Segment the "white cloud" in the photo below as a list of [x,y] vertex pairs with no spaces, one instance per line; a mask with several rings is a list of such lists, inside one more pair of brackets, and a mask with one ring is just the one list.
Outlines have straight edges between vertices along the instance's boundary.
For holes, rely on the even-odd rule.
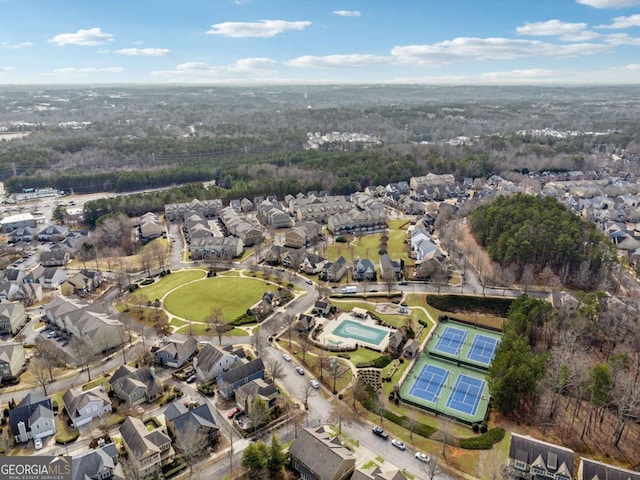
[[0,43],[0,47],[10,49],[17,49],[29,47],[34,45],[34,43],[32,42],[25,42],[15,43],[4,41]]
[[119,73],[123,71],[123,67],[105,67],[101,68],[91,67],[85,67],[81,68],[77,67],[66,67],[53,70],[53,73],[57,75],[80,76],[87,76],[93,73]]
[[618,8],[634,6],[640,5],[640,0],[576,0],[578,4],[580,4],[602,9],[607,8]]
[[636,46],[640,46],[640,38],[635,37],[631,37],[625,33],[618,33],[616,34],[606,35],[602,36],[603,40],[608,44],[613,46],[626,45]]
[[212,81],[229,82],[236,80],[241,81],[245,81],[249,80],[258,82],[262,81],[264,76],[273,76],[276,72],[274,68],[276,62],[269,58],[243,58],[230,65],[212,65],[202,62],[188,62],[177,65],[174,70],[160,71],[151,72],[152,76],[168,78],[173,81],[194,82]]
[[308,21],[298,21],[292,22],[281,20],[262,20],[258,22],[226,22],[212,25],[212,28],[206,32],[207,34],[218,35],[234,38],[243,38],[247,37],[258,38],[270,38],[289,30],[293,30],[300,31],[312,24]]
[[170,54],[172,52],[168,49],[160,48],[127,48],[113,51],[113,53],[122,55],[131,56],[165,56]]
[[494,72],[487,72],[480,75],[480,78],[491,83],[534,83],[558,76],[558,72],[554,70],[544,69],[517,69],[517,70]]
[[332,12],[336,15],[346,17],[357,17],[361,16],[361,12],[357,10],[336,10]]
[[393,57],[363,54],[351,54],[347,55],[310,56],[303,56],[295,58],[287,62],[287,65],[297,67],[357,67],[392,63],[394,61]]
[[81,29],[74,33],[62,33],[55,36],[48,42],[54,43],[60,46],[68,45],[91,46],[101,45],[113,40],[113,35],[102,31],[101,28],[96,27],[89,29]]
[[572,35],[581,32],[587,28],[587,23],[569,23],[561,21],[557,19],[547,21],[531,23],[527,22],[522,26],[516,27],[516,32],[521,35],[540,36],[557,36]]
[[13,70],[13,68],[12,67],[8,67],[4,66],[6,67],[0,67],[0,78],[5,76],[5,74]]
[[599,25],[594,28],[609,29],[623,29],[635,27],[640,27],[640,14],[636,14],[629,16],[621,16],[613,18],[611,25]]
[[397,46],[390,51],[401,62],[417,64],[436,64],[462,60],[507,60],[528,57],[562,57],[594,54],[610,49],[610,45],[585,43],[580,43],[561,45],[538,41],[501,38],[478,38],[462,37],[429,45],[419,45]]

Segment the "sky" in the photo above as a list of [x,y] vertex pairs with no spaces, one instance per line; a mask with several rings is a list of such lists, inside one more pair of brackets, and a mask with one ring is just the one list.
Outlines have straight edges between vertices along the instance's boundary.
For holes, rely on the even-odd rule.
[[102,84],[128,83],[234,85],[291,84],[361,84],[365,83],[481,85],[546,84],[640,84],[640,0],[165,0],[0,0],[0,85],[41,84]]

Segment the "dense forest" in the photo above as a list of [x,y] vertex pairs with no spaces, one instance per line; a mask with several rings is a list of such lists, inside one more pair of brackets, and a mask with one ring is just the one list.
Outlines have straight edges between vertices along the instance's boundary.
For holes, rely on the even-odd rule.
[[569,211],[554,198],[519,194],[512,197],[502,196],[487,204],[480,206],[469,217],[471,231],[478,243],[484,247],[492,260],[503,268],[513,269],[516,279],[522,279],[523,275],[538,275],[549,269],[558,276],[563,285],[586,290],[590,290],[598,286],[606,271],[606,263],[613,259],[612,246],[607,243],[594,224],[581,219]]

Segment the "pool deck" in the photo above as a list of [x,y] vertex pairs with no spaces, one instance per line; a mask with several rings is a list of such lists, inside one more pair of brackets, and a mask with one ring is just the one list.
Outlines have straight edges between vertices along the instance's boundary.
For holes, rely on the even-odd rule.
[[[379,351],[385,351],[388,345],[389,337],[395,330],[391,328],[379,325],[370,316],[363,317],[357,317],[351,313],[343,313],[335,320],[331,320],[324,323],[323,332],[318,336],[318,341],[323,344],[329,346],[336,346],[355,349],[356,345],[363,346]],[[334,331],[339,328],[345,320],[355,322],[364,327],[380,331],[383,330],[386,334],[380,343],[370,343],[363,339],[359,338],[347,338],[339,335],[335,335]]]

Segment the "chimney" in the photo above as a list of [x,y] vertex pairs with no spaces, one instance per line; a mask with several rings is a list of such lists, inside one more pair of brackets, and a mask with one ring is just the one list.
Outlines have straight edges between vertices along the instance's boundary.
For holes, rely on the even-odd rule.
[[152,379],[155,379],[155,374],[156,374],[154,366],[151,366],[150,369],[150,374]]

